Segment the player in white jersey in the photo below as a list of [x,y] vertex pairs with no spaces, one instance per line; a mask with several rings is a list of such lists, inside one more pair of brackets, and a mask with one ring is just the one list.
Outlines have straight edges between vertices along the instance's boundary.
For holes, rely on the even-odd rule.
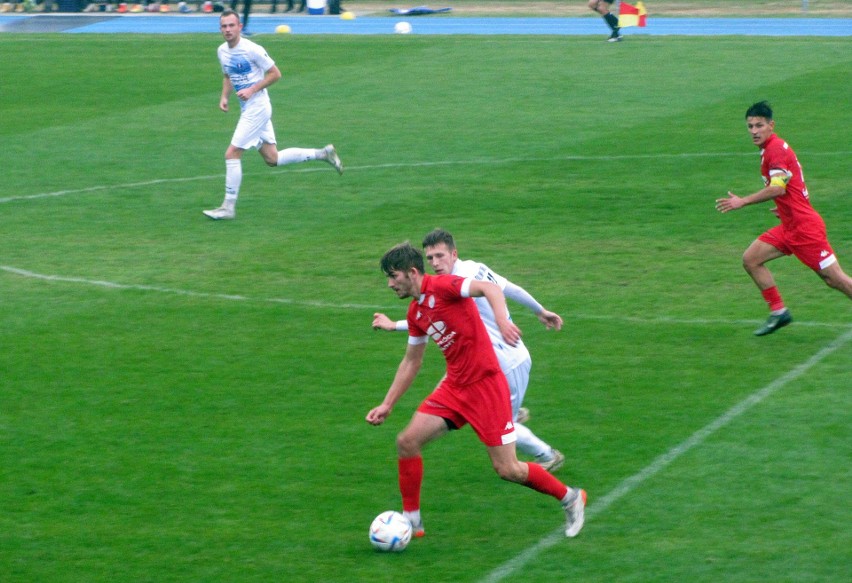
[[281,78],[281,73],[274,61],[260,45],[242,37],[242,25],[236,12],[227,9],[220,17],[220,29],[225,41],[218,49],[218,56],[224,76],[219,108],[228,113],[230,93],[235,92],[240,101],[241,111],[240,118],[225,156],[226,170],[225,199],[218,209],[203,211],[205,215],[213,219],[234,219],[236,204],[242,180],[242,154],[246,149],[257,148],[267,165],[272,167],[312,160],[325,160],[342,174],[344,168],[334,147],[330,144],[321,149],[297,148],[287,148],[278,152],[271,119],[272,109],[267,88]]
[[[564,455],[536,436],[524,423],[529,418],[528,411],[521,406],[528,386],[532,362],[529,352],[521,340],[513,347],[504,341],[491,306],[474,297],[480,315],[489,335],[501,368],[509,383],[514,424],[517,436],[517,447],[524,453],[534,457],[535,461],[551,472],[558,470],[564,463]],[[527,291],[491,270],[484,264],[469,260],[459,260],[452,234],[438,228],[426,235],[423,242],[426,258],[437,275],[450,274],[482,281],[490,281],[502,288],[506,297],[518,302],[532,310],[547,328],[562,329],[562,320],[560,316],[545,309]],[[392,321],[385,314],[375,313],[373,323],[373,328],[391,331],[407,331],[407,320]]]

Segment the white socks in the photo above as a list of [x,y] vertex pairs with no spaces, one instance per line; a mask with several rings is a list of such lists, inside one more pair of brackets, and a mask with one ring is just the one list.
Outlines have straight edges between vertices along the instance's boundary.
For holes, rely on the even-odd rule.
[[535,457],[544,456],[552,451],[551,447],[533,434],[533,432],[522,424],[515,422],[514,425],[517,438],[516,445],[518,450],[524,453]]
[[565,496],[561,499],[561,503],[563,508],[568,506],[572,504],[577,498],[580,494],[580,489],[568,487],[568,491]]
[[[242,170],[241,159],[226,159],[225,198],[223,204],[224,207],[234,209],[240,190],[243,175]],[[325,150],[321,149],[295,148],[288,148],[278,152],[278,166],[326,158]]]
[[303,148],[287,148],[278,152],[278,160],[277,165],[280,166],[289,164],[298,163],[319,159],[324,159],[324,154],[323,150]]
[[414,511],[404,511],[403,514],[411,523],[412,525],[416,527],[420,525],[422,521],[419,509]]
[[236,203],[240,188],[242,179],[242,168],[240,159],[225,159],[226,169],[225,198],[223,206],[233,209]]

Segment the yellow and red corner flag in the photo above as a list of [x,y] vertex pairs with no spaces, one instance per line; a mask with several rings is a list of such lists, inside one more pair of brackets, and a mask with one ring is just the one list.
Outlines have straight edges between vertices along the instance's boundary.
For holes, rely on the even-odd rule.
[[620,28],[633,26],[646,27],[646,17],[647,13],[644,4],[639,0],[635,6],[622,1],[620,4],[618,24]]

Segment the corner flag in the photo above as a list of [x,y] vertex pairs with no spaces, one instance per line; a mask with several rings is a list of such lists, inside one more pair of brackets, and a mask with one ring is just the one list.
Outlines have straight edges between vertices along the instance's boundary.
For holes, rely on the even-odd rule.
[[639,0],[635,6],[622,1],[620,5],[618,24],[620,28],[633,26],[646,27],[646,15],[647,13],[643,3]]

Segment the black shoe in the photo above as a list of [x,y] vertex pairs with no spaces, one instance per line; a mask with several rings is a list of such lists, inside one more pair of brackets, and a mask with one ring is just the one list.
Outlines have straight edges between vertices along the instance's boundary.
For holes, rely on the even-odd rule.
[[770,315],[765,324],[753,333],[757,336],[762,336],[770,334],[783,327],[793,322],[793,320],[789,310],[788,310],[776,315]]
[[623,40],[622,36],[618,30],[615,30],[607,40],[607,42],[619,42]]

